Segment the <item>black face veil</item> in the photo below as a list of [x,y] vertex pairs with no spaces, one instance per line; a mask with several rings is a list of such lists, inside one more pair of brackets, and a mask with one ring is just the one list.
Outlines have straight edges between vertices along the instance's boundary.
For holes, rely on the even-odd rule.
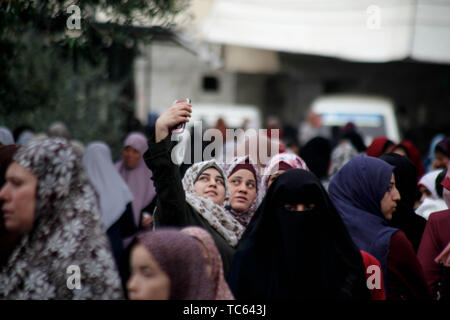
[[[261,218],[251,239],[247,240],[246,246],[239,249],[235,256],[230,276],[230,284],[236,298],[285,299],[318,298],[345,299],[369,297],[365,282],[364,265],[359,251],[352,241],[341,219],[320,182],[312,173],[299,169],[291,169],[282,174],[270,187],[261,208]],[[308,209],[304,211],[292,210],[296,204],[303,204]]]

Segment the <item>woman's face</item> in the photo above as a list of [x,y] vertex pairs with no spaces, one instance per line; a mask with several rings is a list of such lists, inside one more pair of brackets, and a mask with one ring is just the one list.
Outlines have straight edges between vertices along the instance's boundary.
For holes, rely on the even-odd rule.
[[449,158],[445,155],[439,152],[435,152],[435,159],[433,163],[433,168],[438,169],[446,169],[450,162],[450,158]]
[[269,177],[267,184],[267,189],[269,188],[271,184],[275,181],[275,179],[279,176],[284,172],[286,171],[284,170],[279,170],[277,171]]
[[141,157],[141,155],[139,151],[130,146],[127,146],[123,151],[123,158],[125,166],[129,169],[133,169],[136,168],[139,164]]
[[397,201],[401,200],[399,192],[395,186],[395,178],[393,173],[391,176],[390,184],[382,200],[381,201],[381,210],[383,214],[387,220],[391,220],[392,219],[392,215],[395,211],[397,206]]
[[8,231],[13,231],[25,234],[32,230],[35,208],[37,184],[37,178],[31,171],[15,162],[13,162],[7,170],[5,177],[6,183],[0,191],[0,198],[3,202],[2,212],[5,222],[5,226]]
[[422,203],[425,199],[426,198],[434,199],[433,195],[432,194],[425,186],[421,185],[419,186],[419,190],[421,194],[420,202]]
[[233,209],[239,212],[243,212],[249,209],[251,205],[256,197],[257,193],[256,182],[255,178],[252,172],[248,170],[244,169],[239,169],[228,178],[228,182],[230,191],[230,204]]
[[408,156],[406,152],[405,153],[404,149],[400,148],[397,148],[393,150],[393,153],[395,153],[407,158],[408,158]]
[[222,205],[225,199],[226,192],[224,179],[217,169],[213,168],[208,168],[200,175],[194,184],[194,189],[197,194],[211,199],[215,204]]
[[134,300],[168,300],[170,297],[170,279],[167,273],[164,272],[151,253],[147,250],[145,246],[141,244],[138,244],[133,247],[131,254],[131,276],[127,283],[129,299]]

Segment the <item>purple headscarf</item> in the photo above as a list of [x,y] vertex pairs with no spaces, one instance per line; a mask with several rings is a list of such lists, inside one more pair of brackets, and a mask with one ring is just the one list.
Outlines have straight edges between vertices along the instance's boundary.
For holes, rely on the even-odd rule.
[[443,139],[436,145],[435,150],[436,151],[443,153],[445,156],[450,157],[450,136],[448,136]]
[[152,179],[152,173],[146,165],[142,157],[148,148],[147,139],[142,133],[130,133],[124,143],[124,148],[130,146],[140,152],[141,158],[137,167],[133,169],[130,169],[125,166],[123,159],[115,164],[117,169],[129,187],[133,195],[134,199],[132,203],[133,211],[135,218],[136,225],[139,225],[140,215],[141,211],[151,202],[156,194],[155,188]]
[[151,253],[163,271],[167,273],[170,279],[170,300],[211,300],[215,299],[214,283],[208,276],[206,270],[206,261],[202,253],[201,244],[191,236],[181,232],[177,229],[173,228],[161,228],[154,231],[148,231],[138,235],[138,242],[144,245]]
[[380,159],[364,155],[360,155],[355,157],[336,173],[330,183],[329,188],[329,194],[331,199],[342,218],[353,240],[360,250],[363,250],[375,256],[381,263],[385,283],[386,283],[387,265],[391,236],[398,230],[389,226],[381,210],[381,202],[389,186],[394,167]]

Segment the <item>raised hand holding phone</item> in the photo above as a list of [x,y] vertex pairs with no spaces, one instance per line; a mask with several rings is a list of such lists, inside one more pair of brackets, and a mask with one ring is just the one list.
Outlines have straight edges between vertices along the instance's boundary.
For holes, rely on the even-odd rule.
[[[181,123],[174,127],[170,129],[170,133],[173,134],[179,134],[183,132],[185,128],[186,123],[184,122],[185,123]],[[190,104],[191,102],[192,101],[188,98],[184,98],[186,99],[181,99],[175,100],[173,104],[176,104],[185,102]]]
[[176,129],[177,126],[182,125],[189,121],[191,114],[192,110],[190,100],[183,99],[175,101],[176,103],[167,110],[157,119],[155,127],[155,141],[159,142],[164,139],[168,136],[172,129]]

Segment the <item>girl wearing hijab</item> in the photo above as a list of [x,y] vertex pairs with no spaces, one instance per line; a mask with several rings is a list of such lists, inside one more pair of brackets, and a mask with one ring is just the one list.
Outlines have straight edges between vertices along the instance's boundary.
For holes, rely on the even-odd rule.
[[213,239],[210,234],[206,231],[198,227],[186,227],[181,230],[181,232],[190,235],[198,241],[202,248],[203,255],[208,263],[206,265],[208,277],[212,280],[214,284],[215,300],[235,300],[224,278],[222,260]]
[[152,212],[151,208],[149,207],[156,194],[154,185],[152,179],[152,171],[147,168],[143,159],[143,154],[148,150],[147,139],[142,133],[135,132],[128,135],[124,143],[123,156],[122,160],[116,163],[116,167],[122,177],[130,189],[134,199],[133,198],[132,206],[135,222],[138,227],[141,226],[141,214],[146,211]]
[[435,149],[438,143],[444,139],[445,135],[441,133],[436,135],[431,139],[431,141],[429,145],[428,153],[425,159],[424,160],[424,164],[426,172],[429,172],[437,168],[434,167],[434,161],[436,160],[435,153]]
[[284,172],[289,169],[294,168],[309,170],[304,160],[300,157],[295,154],[291,153],[280,153],[271,158],[264,171],[262,184],[265,189],[268,189],[273,181]]
[[[20,232],[23,236],[19,244],[10,256],[6,265],[0,271],[0,298],[5,299],[121,299],[123,295],[119,278],[110,249],[109,244],[101,225],[97,199],[95,193],[85,174],[81,159],[67,140],[62,138],[34,139],[22,146],[14,156],[14,161],[9,167],[6,174],[6,183],[0,191],[0,198],[4,203],[2,208],[7,230]],[[77,272],[80,277],[78,281],[75,276]]]
[[360,155],[354,158],[335,174],[329,185],[329,195],[346,225],[353,240],[358,247],[376,257],[381,263],[388,300],[409,299],[429,299],[429,292],[425,282],[423,271],[417,259],[413,246],[401,230],[391,227],[388,223],[395,212],[400,195],[395,185],[394,167],[382,160],[364,155]]
[[411,161],[404,157],[395,153],[386,153],[379,158],[394,166],[395,185],[400,193],[400,199],[397,203],[397,207],[389,223],[393,227],[402,230],[417,252],[427,220],[419,216],[414,212],[415,196],[418,192],[416,184],[417,178],[416,169]]
[[229,282],[232,291],[237,299],[261,299],[268,300],[291,299],[369,299],[369,294],[366,284],[364,265],[360,252],[351,239],[345,227],[317,177],[305,170],[291,169],[277,178],[270,187],[261,206],[262,210],[260,221],[255,230],[253,238],[237,251],[233,261]]
[[392,141],[385,137],[378,137],[374,139],[370,145],[366,150],[366,155],[374,157],[379,157],[385,153],[389,153],[394,146],[394,144]]
[[117,171],[112,161],[111,151],[105,143],[101,142],[93,142],[88,145],[83,156],[83,163],[89,179],[96,191],[99,197],[101,218],[104,230],[107,234],[111,244],[117,266],[119,266],[119,262],[124,248],[123,239],[132,236],[137,230],[135,223],[131,205],[133,197],[127,185]]
[[179,168],[172,160],[171,156],[173,145],[170,140],[169,129],[182,122],[187,122],[191,112],[191,107],[189,103],[183,102],[173,106],[161,115],[156,122],[155,133],[149,140],[149,148],[144,157],[146,164],[153,173],[153,178],[158,195],[156,210],[154,214],[155,227],[166,226],[172,226],[183,227],[192,225],[201,227],[209,232],[212,236],[221,255],[225,274],[227,274],[236,246],[245,228],[224,208],[224,202],[229,194],[226,177],[221,167],[213,160],[205,161],[193,164],[186,172],[181,180]]
[[306,144],[301,150],[301,156],[306,163],[310,171],[314,173],[321,180],[325,180],[327,177],[330,163],[331,151],[331,145],[329,140],[322,137],[315,137]]
[[[287,170],[294,168],[309,170],[306,164],[301,157],[295,154],[289,153],[281,153],[272,157],[266,167],[264,171],[261,186],[259,193],[261,200],[265,197],[266,191],[275,180]],[[262,209],[260,204],[257,209],[249,223],[239,243],[239,247],[245,246],[245,242],[249,241],[253,236],[252,234],[255,227],[259,222]]]
[[128,295],[131,300],[213,300],[216,294],[214,283],[208,275],[206,265],[199,242],[191,236],[176,229],[163,228],[155,231],[148,231],[138,235],[137,240],[132,249],[130,262],[132,273],[127,285],[128,289]]
[[230,191],[230,197],[226,206],[226,209],[232,214],[234,218],[242,224],[242,226],[246,227],[262,200],[262,185],[261,176],[259,175],[257,166],[251,163],[249,158],[249,156],[235,158],[229,166],[224,165],[224,170],[228,179],[228,184]]
[[433,162],[433,167],[437,169],[442,169],[447,167],[450,163],[450,137],[446,137],[440,141],[436,146],[434,150],[435,155],[435,159]]
[[406,140],[405,140],[400,143],[396,145],[392,148],[392,152],[406,157],[411,160],[411,161],[414,165],[416,167],[418,180],[419,179],[424,175],[425,171],[425,170],[420,153],[416,146],[410,141]]
[[366,151],[367,147],[366,147],[362,137],[359,133],[354,130],[351,131],[345,132],[344,132],[341,138],[341,140],[349,141],[352,145],[358,152],[359,153],[363,153]]
[[446,202],[439,195],[436,188],[436,181],[442,170],[438,170],[434,170],[426,174],[420,179],[418,184],[419,190],[422,195],[420,199],[420,205],[415,209],[416,214],[428,220],[431,213],[448,209]]
[[328,173],[328,179],[322,182],[326,190],[328,189],[329,182],[337,171],[338,171],[348,162],[354,157],[358,155],[358,151],[356,150],[350,142],[344,140],[340,144],[336,146],[331,155],[331,159],[330,166]]

